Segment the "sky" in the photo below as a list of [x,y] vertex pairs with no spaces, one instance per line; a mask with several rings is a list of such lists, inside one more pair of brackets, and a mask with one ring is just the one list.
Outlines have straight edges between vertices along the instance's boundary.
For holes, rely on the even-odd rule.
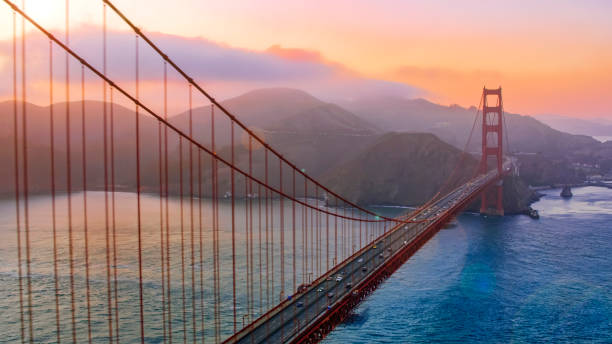
[[[221,1],[195,0],[154,1],[148,0],[114,0],[114,4],[142,29],[153,36],[156,42],[219,98],[236,95],[253,88],[284,86],[302,88],[322,98],[350,100],[354,98],[382,94],[409,97],[422,97],[441,104],[478,105],[482,87],[503,87],[505,108],[509,111],[526,114],[557,114],[578,117],[612,117],[612,26],[610,20],[612,1],[596,0],[572,1],[525,1],[449,1],[351,0],[321,1],[243,0]],[[72,0],[70,11],[71,46],[96,60],[95,51],[101,48],[102,1],[93,0]],[[63,39],[65,17],[64,0],[25,0],[26,11]],[[109,42],[115,41],[117,49],[109,48],[109,61],[114,58],[118,79],[134,74],[122,69],[132,35],[118,18],[108,12]],[[12,22],[9,7],[0,3],[0,74],[10,76]],[[28,47],[32,59],[42,57],[48,49],[48,44]],[[8,91],[10,85],[0,85],[0,93]],[[44,75],[44,63],[37,74]],[[151,69],[156,64],[151,53]]]

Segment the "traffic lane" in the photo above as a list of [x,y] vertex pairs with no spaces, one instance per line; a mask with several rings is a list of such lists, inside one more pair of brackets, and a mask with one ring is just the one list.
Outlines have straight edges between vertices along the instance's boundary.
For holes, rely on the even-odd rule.
[[[299,328],[298,324],[304,323],[296,317],[303,317],[306,313],[305,320],[309,322],[313,320],[325,311],[330,303],[324,296],[325,292],[321,293],[323,295],[316,295],[320,287],[330,281],[323,280],[316,287],[309,290],[304,296],[309,299],[314,295],[314,299],[308,306],[304,305],[307,309],[303,312],[293,312],[291,307],[296,307],[297,303],[294,303],[280,312],[276,314],[269,324],[273,328],[286,330],[290,333],[295,333],[295,327]],[[336,284],[331,290],[334,291],[333,304],[347,295],[355,285],[354,283],[359,283],[367,276],[362,276],[355,282],[355,274],[359,274],[362,265],[373,265],[367,270],[374,270],[393,254],[382,253],[384,259],[376,260],[377,256],[371,254],[372,250],[368,250],[348,264],[343,268],[353,271],[350,275],[352,280],[351,288],[346,289],[347,278],[343,279],[343,281]],[[439,214],[432,215],[431,213],[441,210],[447,210],[459,201],[465,193],[466,185],[447,195],[441,200],[435,203],[431,208],[426,211],[424,215],[427,219],[426,223],[429,224],[435,220]],[[398,243],[396,237],[402,229],[393,232],[382,244],[384,249],[391,247],[392,251],[391,253],[401,247],[404,243]],[[406,240],[406,234],[404,234],[404,241],[410,240],[411,241],[428,226],[424,225],[420,228],[411,226],[409,229],[418,228],[410,238]],[[470,185],[470,191],[479,187],[486,181],[479,181]],[[355,268],[355,264],[367,254],[371,256],[358,266]],[[293,324],[294,328],[290,331],[287,327]],[[289,317],[288,321],[280,321],[287,318]],[[457,197],[458,192],[462,195]],[[327,292],[331,289],[325,288]],[[322,310],[321,306],[325,306]]]
[[[325,290],[329,292],[330,285],[334,294],[333,303],[347,294],[342,288],[345,288],[346,278],[340,284],[333,281],[323,280],[303,294],[296,298],[296,301],[292,303],[268,320],[268,332],[263,334],[268,338],[274,333],[278,332],[288,323],[293,323],[296,316],[301,317],[305,317],[309,320],[313,320],[318,316],[321,305],[327,306]],[[304,311],[297,312],[295,316],[291,307],[297,307],[298,302],[302,303]],[[355,261],[351,261],[343,270],[344,273],[347,270],[354,270]],[[263,332],[260,325],[255,331],[260,333]],[[323,287],[324,292],[317,292]]]
[[[325,291],[334,293],[334,303],[351,293],[356,283],[360,283],[367,275],[362,274],[362,267],[368,265],[374,265],[369,270],[374,270],[391,256],[393,252],[386,252],[389,247],[393,251],[395,251],[405,244],[397,239],[404,239],[404,243],[408,240],[412,241],[420,232],[416,226],[396,230],[388,240],[379,242],[379,250],[371,249],[367,251],[358,259],[353,260],[343,271],[345,277],[341,282],[325,281],[320,284],[326,284],[335,283]],[[309,323],[325,313],[329,304],[323,296],[323,291],[315,301],[309,304],[305,313],[300,313],[295,314],[293,318],[284,323],[284,332],[288,333],[298,333],[300,327],[295,324],[302,323],[301,319],[295,319],[295,317],[301,317],[305,315]],[[359,277],[357,282],[355,282],[355,275],[364,275]],[[363,259],[363,255],[369,255],[368,259]],[[381,253],[385,259],[379,259]],[[346,269],[352,272],[347,274]],[[406,238],[409,233],[411,238]],[[349,278],[351,279],[349,287]]]
[[[361,262],[357,258],[343,269],[343,279],[339,282],[335,281],[336,274],[330,282],[326,280],[323,284],[327,285],[326,290],[320,293],[321,295],[317,300],[309,305],[308,313],[308,323],[310,323],[318,317],[324,315],[329,306],[333,305],[351,292],[356,283],[357,283],[364,279],[364,276],[359,276],[358,282],[356,280],[356,276],[360,275],[361,267],[371,261],[371,259],[365,259]],[[326,295],[330,292],[334,293],[333,298],[327,300]],[[369,250],[360,256],[368,255],[373,256]]]
[[[299,301],[291,306],[284,309],[269,320],[268,325],[273,330],[264,335],[268,339],[278,338],[280,341],[280,336],[287,337],[292,333],[294,333],[298,323],[303,324],[305,319],[309,323],[323,313],[327,308],[328,304],[332,304],[343,298],[351,289],[347,286],[350,281],[347,276],[354,277],[360,267],[356,267],[356,263],[358,258],[348,264],[343,271],[345,277],[338,283],[334,279],[330,281],[324,280],[311,289],[302,296]],[[331,302],[327,300],[327,292],[335,293]],[[297,307],[298,302],[302,303],[299,312],[295,312],[293,307]],[[352,274],[348,274],[347,271],[352,271]],[[324,289],[320,292],[317,290]]]

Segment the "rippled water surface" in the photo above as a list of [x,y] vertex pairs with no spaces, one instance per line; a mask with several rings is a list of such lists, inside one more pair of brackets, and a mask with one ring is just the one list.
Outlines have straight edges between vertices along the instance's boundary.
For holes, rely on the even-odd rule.
[[[108,343],[111,333],[123,343],[140,343],[139,278],[142,282],[145,342],[163,342],[165,330],[169,338],[171,324],[173,341],[197,342],[204,336],[207,342],[225,339],[233,333],[233,281],[236,285],[236,325],[238,329],[271,308],[295,289],[292,280],[294,270],[297,285],[324,272],[328,264],[333,265],[336,247],[339,260],[348,257],[350,250],[359,248],[359,225],[338,223],[337,248],[334,242],[337,233],[324,231],[320,225],[316,234],[314,224],[326,221],[326,217],[303,214],[301,208],[296,209],[294,218],[291,202],[283,202],[284,216],[281,222],[279,199],[270,200],[270,216],[259,217],[267,208],[265,201],[253,200],[251,213],[244,200],[235,200],[235,260],[232,260],[231,202],[227,199],[219,200],[219,260],[215,268],[212,222],[212,203],[209,199],[195,200],[174,198],[168,201],[168,229],[165,250],[165,272],[162,271],[160,225],[166,221],[160,218],[160,200],[155,195],[145,194],[141,197],[142,276],[139,275],[137,210],[135,193],[116,192],[116,216],[108,216],[104,192],[87,192],[87,221],[84,221],[84,193],[74,193],[71,198],[71,217],[68,216],[67,195],[61,193],[55,200],[57,275],[54,271],[53,207],[50,196],[32,195],[29,200],[30,268],[29,279],[25,262],[24,206],[21,207],[22,277],[26,341],[29,330],[28,296],[31,295],[33,342],[53,343],[57,341],[54,276],[58,275],[59,331],[61,341],[72,342],[73,330],[78,340],[86,340],[90,323],[93,343]],[[4,199],[0,203],[0,342],[19,342],[21,335],[19,281],[15,201]],[[284,276],[281,267],[281,230],[285,233]],[[291,250],[294,220],[297,227],[295,256]],[[163,300],[168,304],[168,327],[164,329]],[[308,259],[304,262],[303,239],[310,241]],[[88,236],[88,270],[85,262],[85,232]],[[251,228],[250,241],[252,247],[247,257],[247,228]],[[315,235],[325,244],[328,233],[330,246],[315,244]],[[213,285],[216,268],[219,275],[219,287]],[[250,289],[251,297],[247,296],[247,276],[251,276]],[[310,224],[305,232],[301,231],[302,219]],[[165,283],[170,292],[163,293],[162,276]],[[214,290],[218,290],[219,303],[215,301]],[[72,242],[73,267],[69,260]],[[232,273],[234,261],[236,272],[235,281]],[[375,235],[373,228],[368,235]]]
[[441,231],[404,265],[356,310],[353,316],[328,336],[325,343],[437,343],[458,342],[506,343],[563,342],[612,343],[612,190],[588,187],[573,190],[575,196],[568,201],[559,197],[559,190],[547,191],[545,197],[534,205],[541,215],[540,220],[533,220],[525,216],[510,216],[502,218],[487,218],[471,214],[459,216],[458,226]]

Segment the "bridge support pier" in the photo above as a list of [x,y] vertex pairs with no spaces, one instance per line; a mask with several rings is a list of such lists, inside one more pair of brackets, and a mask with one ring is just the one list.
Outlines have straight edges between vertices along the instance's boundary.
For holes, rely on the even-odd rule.
[[[497,171],[500,178],[503,174],[503,113],[502,90],[500,86],[498,89],[491,89],[483,88],[483,103],[482,142],[482,154],[480,166],[480,173],[485,175],[488,171],[489,163],[489,157],[495,158]],[[495,188],[494,207],[490,206],[488,200],[488,190],[482,193],[480,212],[482,214],[504,216],[503,201],[503,187],[502,178],[491,188]],[[489,101],[489,96],[493,98],[491,104]]]

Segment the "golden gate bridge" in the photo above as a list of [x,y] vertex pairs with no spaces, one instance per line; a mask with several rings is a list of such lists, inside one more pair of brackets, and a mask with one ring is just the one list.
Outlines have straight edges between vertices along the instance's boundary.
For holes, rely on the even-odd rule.
[[[469,142],[480,117],[482,121],[482,159],[469,180],[458,180],[468,145],[440,190],[425,205],[393,217],[384,216],[350,201],[320,183],[270,145],[223,106],[109,0],[101,0],[100,62],[92,62],[70,44],[69,1],[66,1],[66,25],[64,35],[51,32],[29,16],[25,5],[3,0],[12,14],[12,164],[15,243],[14,290],[19,300],[9,340],[64,342],[205,342],[248,343],[279,342],[308,343],[320,341],[362,301],[461,210],[482,194],[481,212],[503,215],[501,179],[509,170],[510,161],[503,156],[503,106],[501,89],[482,89],[482,116],[476,115]],[[47,63],[49,107],[45,109],[48,164],[42,169],[37,165],[33,151],[32,107],[28,102],[28,38],[48,41],[48,63],[36,55],[38,63]],[[107,17],[113,15],[134,33],[132,63],[126,58],[120,66],[132,64],[133,77],[112,78],[112,64],[108,62]],[[168,118],[169,79],[179,80],[188,111],[188,123],[180,125]],[[143,53],[157,58],[156,78],[149,77],[141,67]],[[205,111],[207,126],[194,126],[195,104]],[[157,92],[155,100],[140,96],[143,79]],[[51,208],[42,224],[35,208],[42,204]],[[490,209],[486,189],[495,188],[495,205]],[[64,64],[63,80],[57,81],[56,66]],[[118,130],[118,123],[129,123],[130,131]],[[28,27],[42,35],[37,38],[25,33]],[[33,178],[33,165],[46,181]],[[95,146],[88,137],[99,136],[102,142]],[[64,97],[65,104],[53,104],[58,94]],[[90,100],[98,100],[96,110],[90,110]],[[53,58],[63,52],[63,61]]]

